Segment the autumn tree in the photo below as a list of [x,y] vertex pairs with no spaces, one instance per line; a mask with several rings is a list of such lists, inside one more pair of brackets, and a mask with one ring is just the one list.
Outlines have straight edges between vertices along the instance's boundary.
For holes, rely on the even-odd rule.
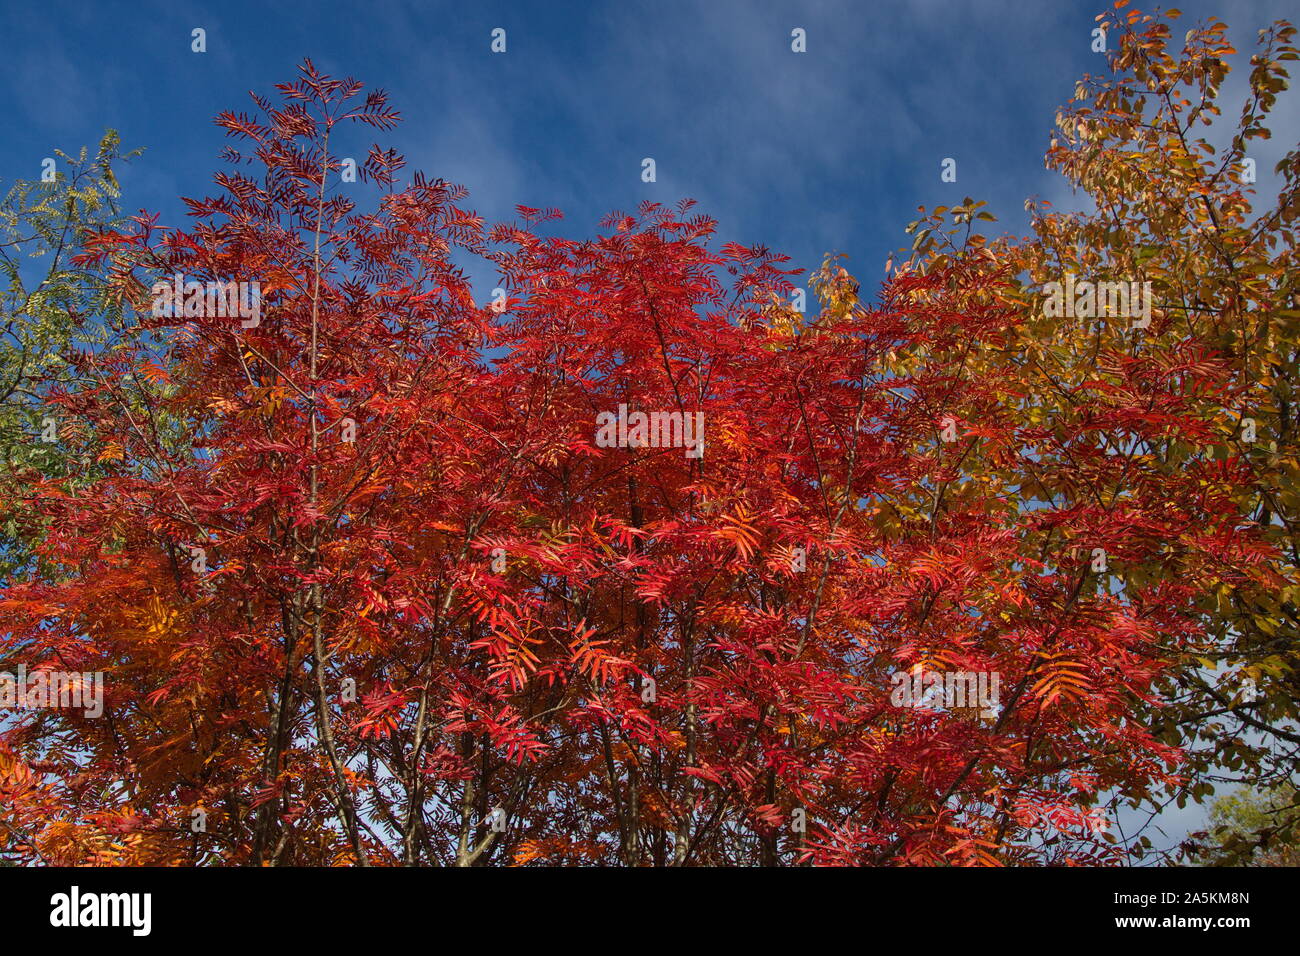
[[[396,153],[373,146],[359,172],[378,192],[375,211],[363,212],[342,176],[358,125],[386,129],[398,119],[382,96],[305,64],[300,79],[218,123],[236,140],[216,196],[191,200],[188,230],[144,219],[93,240],[79,261],[109,268],[135,334],[78,358],[78,381],[51,396],[100,462],[88,488],[56,474],[32,483],[48,532],[38,549],[45,565],[0,592],[7,647],[31,667],[102,671],[109,677],[104,718],[53,709],[24,714],[0,732],[0,787],[10,854],[59,862],[448,865],[547,864],[695,865],[1108,863],[1124,859],[1097,801],[1112,790],[1136,799],[1180,785],[1181,750],[1139,714],[1160,714],[1186,648],[1205,645],[1205,581],[1266,582],[1274,547],[1218,464],[1173,469],[1150,445],[1205,440],[1202,395],[1223,387],[1224,372],[1193,343],[1169,342],[1135,360],[1074,331],[1065,351],[1096,349],[1093,374],[1076,382],[1041,369],[1049,324],[1025,307],[1024,257],[973,236],[940,254],[920,241],[917,260],[868,291],[832,259],[809,279],[815,305],[801,312],[787,260],[767,248],[714,244],[715,223],[686,202],[611,215],[590,238],[561,235],[557,212],[520,207],[517,221],[488,227],[463,206],[464,190],[417,175],[402,187]],[[474,255],[498,267],[499,291],[476,297],[458,263]],[[981,676],[983,693],[952,693],[964,675]],[[963,229],[979,212],[968,202],[954,211]]]
[[[387,190],[376,213],[354,216],[352,201],[333,193],[342,159],[327,152],[331,133],[358,123],[386,129],[396,119],[379,92],[359,98],[360,84],[323,79],[308,66],[301,81],[283,87],[283,108],[258,100],[266,125],[229,113],[218,119],[232,137],[251,143],[251,156],[228,150],[234,169],[217,177],[224,195],[192,202],[193,233],[162,229],[142,218],[131,233],[106,233],[80,261],[111,264],[120,298],[136,310],[143,336],[80,355],[79,371],[94,384],[55,396],[65,414],[81,423],[109,472],[86,494],[55,478],[37,487],[52,529],[40,552],[60,570],[14,590],[12,646],[23,648],[34,668],[55,658],[64,667],[110,674],[109,717],[92,726],[75,714],[49,712],[9,730],[10,779],[27,796],[12,807],[16,832],[45,834],[31,849],[49,859],[294,862],[366,858],[354,774],[335,739],[342,657],[366,652],[365,583],[387,562],[383,510],[408,487],[379,473],[398,445],[419,459],[441,447],[417,419],[454,400],[476,323],[465,283],[448,261],[452,245],[475,239],[476,220],[455,208],[456,190],[423,180],[394,193],[397,158],[374,150],[361,168],[362,178]],[[253,319],[187,297],[159,307],[153,280],[169,281],[244,281]],[[123,787],[90,785],[95,774],[126,781]],[[428,471],[428,459],[403,462],[414,474]],[[239,169],[250,159],[262,167],[257,179]]]
[[[1085,211],[1059,214],[1045,202],[1030,201],[1033,235],[989,242],[988,255],[1015,270],[1022,280],[1011,296],[1025,312],[1027,334],[1012,353],[987,356],[986,370],[1020,394],[1025,413],[1058,436],[1059,451],[1040,461],[1036,494],[1046,503],[1119,509],[1145,492],[1178,507],[1177,481],[1196,475],[1195,494],[1220,517],[1211,523],[1168,528],[1171,549],[1155,565],[1123,559],[1121,575],[1128,584],[1167,576],[1175,563],[1172,540],[1198,540],[1222,557],[1198,576],[1179,568],[1176,578],[1193,587],[1205,627],[1193,640],[1161,643],[1155,653],[1180,659],[1158,687],[1156,706],[1132,714],[1187,755],[1177,782],[1163,799],[1203,799],[1220,780],[1268,784],[1290,777],[1300,741],[1296,728],[1297,568],[1297,379],[1296,224],[1300,153],[1291,149],[1275,167],[1281,191],[1271,203],[1257,200],[1255,142],[1269,138],[1269,115],[1287,84],[1286,62],[1297,59],[1293,26],[1281,21],[1261,31],[1243,104],[1225,108],[1221,90],[1235,53],[1224,24],[1212,18],[1188,31],[1180,47],[1170,40],[1177,10],[1160,17],[1124,10],[1122,1],[1101,23],[1116,44],[1106,75],[1087,77],[1060,115],[1046,159],[1091,203]],[[1084,454],[1059,439],[1079,424],[1095,431],[1097,443],[1085,453],[1139,463],[1172,481],[1143,492],[1127,473],[1117,487],[1078,484]],[[964,245],[960,209],[936,209],[917,222],[916,268],[923,272]],[[1106,311],[1101,289],[1117,283],[1126,291],[1149,289],[1144,311]],[[1048,308],[1047,284],[1077,282],[1079,309]]]

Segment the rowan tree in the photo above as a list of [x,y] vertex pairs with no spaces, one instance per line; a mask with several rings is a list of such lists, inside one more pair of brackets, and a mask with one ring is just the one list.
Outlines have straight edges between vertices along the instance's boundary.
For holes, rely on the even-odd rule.
[[[1272,551],[1226,478],[1209,485],[1205,469],[1170,469],[1138,444],[1208,435],[1195,395],[1222,386],[1219,368],[1167,356],[1098,366],[1114,379],[1080,384],[1114,401],[1044,417],[1034,400],[1051,389],[1026,360],[1038,333],[1011,253],[1002,261],[977,239],[865,289],[832,259],[809,279],[815,306],[803,313],[785,256],[714,239],[716,224],[686,202],[611,215],[590,238],[561,235],[555,211],[519,207],[517,222],[486,227],[454,186],[417,175],[403,187],[396,153],[372,146],[361,179],[380,188],[375,211],[362,214],[341,175],[356,124],[388,129],[398,118],[380,93],[322,75],[308,62],[275,102],[217,120],[237,142],[216,196],[191,200],[189,229],[162,228],[149,217],[92,241],[80,261],[110,267],[134,335],[78,357],[79,382],[52,395],[103,468],[84,487],[56,474],[32,485],[45,523],[44,568],[0,592],[8,648],[31,666],[104,671],[109,682],[103,719],[55,709],[21,716],[0,734],[0,781],[9,852],[59,862],[448,865],[543,864],[701,865],[1098,863],[1123,859],[1095,804],[1110,789],[1137,799],[1178,784],[1181,752],[1133,714],[1161,710],[1160,683],[1204,633],[1201,581],[1251,576]],[[903,676],[996,674],[1002,693],[990,701],[899,698]],[[201,289],[157,309],[159,291],[188,282],[259,282],[256,314],[214,315]],[[459,264],[475,255],[498,267],[500,294],[476,296]],[[652,414],[664,430],[610,443],[602,420]]]

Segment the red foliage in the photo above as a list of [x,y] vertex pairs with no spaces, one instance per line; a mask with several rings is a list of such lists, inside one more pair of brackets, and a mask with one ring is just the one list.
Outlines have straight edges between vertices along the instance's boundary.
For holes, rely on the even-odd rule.
[[[0,781],[6,825],[44,858],[61,862],[379,863],[620,862],[625,864],[1102,862],[1114,856],[1089,813],[1090,795],[1121,784],[1131,794],[1170,779],[1179,755],[1125,716],[1165,667],[1152,637],[1194,632],[1193,587],[1167,576],[1114,587],[1089,567],[1093,547],[1124,563],[1213,560],[1192,537],[1231,519],[1192,474],[1181,487],[1018,415],[1011,385],[982,374],[971,354],[1011,343],[1021,316],[988,294],[1009,279],[982,259],[884,285],[875,308],[859,303],[847,277],[828,273],[816,321],[780,325],[790,288],[784,257],[732,243],[712,252],[713,220],[649,202],[582,242],[538,231],[555,214],[520,207],[521,222],[486,230],[457,187],[420,177],[398,189],[399,156],[373,147],[362,177],[384,188],[376,213],[360,214],[338,181],[340,126],[357,121],[385,129],[395,118],[382,97],[307,67],[279,105],[219,120],[254,163],[218,176],[221,195],[191,202],[192,228],[166,231],[141,218],[132,234],[101,237],[83,261],[134,263],[116,276],[147,337],[79,357],[92,386],[58,397],[79,449],[113,448],[89,494],[52,479],[41,485],[46,573],[0,592],[8,647],[35,661],[108,675],[105,717],[51,710],[27,715],[0,734]],[[149,316],[151,282],[173,276],[261,282],[261,320],[250,328],[227,316]],[[597,416],[620,408],[704,417],[703,457],[680,447],[600,447]],[[900,705],[895,677],[916,668],[999,676],[1000,709]],[[1132,496],[1091,508],[1028,507],[1011,493],[1034,468],[1075,467],[1079,483],[1112,481],[1123,466]],[[509,299],[504,312],[475,302],[461,264],[474,254],[494,261]],[[195,809],[207,812],[206,832],[191,832]],[[951,415],[957,440],[939,436]]]

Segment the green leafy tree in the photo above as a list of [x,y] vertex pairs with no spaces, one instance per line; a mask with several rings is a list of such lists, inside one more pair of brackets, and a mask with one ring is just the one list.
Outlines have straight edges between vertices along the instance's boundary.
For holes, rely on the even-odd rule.
[[1288,781],[1267,789],[1245,788],[1217,799],[1211,807],[1211,829],[1194,835],[1184,848],[1185,857],[1190,861],[1212,866],[1228,866],[1289,867],[1300,866],[1300,803],[1295,785]]
[[[106,290],[104,269],[75,261],[85,236],[120,223],[119,186],[113,166],[139,154],[138,150],[122,154],[118,132],[108,129],[92,157],[84,146],[76,157],[55,150],[64,168],[52,168],[52,176],[13,182],[0,202],[0,482],[15,490],[30,484],[34,476],[65,474],[70,466],[62,443],[63,425],[44,400],[50,389],[68,384],[71,373],[69,350],[101,347],[108,329],[121,323],[121,306]],[[36,530],[21,494],[0,492],[0,580],[7,579],[31,560],[30,541]],[[89,462],[77,462],[77,471],[84,471]]]

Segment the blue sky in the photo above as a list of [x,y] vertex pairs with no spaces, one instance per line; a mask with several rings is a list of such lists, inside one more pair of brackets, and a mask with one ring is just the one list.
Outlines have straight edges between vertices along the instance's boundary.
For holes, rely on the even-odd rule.
[[[649,198],[669,202],[690,196],[719,221],[719,240],[768,245],[813,268],[829,250],[846,253],[861,279],[877,278],[919,205],[951,204],[968,195],[988,202],[1002,229],[1023,230],[1025,198],[1038,195],[1064,207],[1079,202],[1042,162],[1056,112],[1082,75],[1105,68],[1089,35],[1103,0],[853,2],[623,0],[619,2],[275,3],[223,0],[219,3],[5,3],[0,39],[0,189],[16,178],[38,178],[43,157],[96,142],[106,126],[120,130],[125,147],[146,147],[145,155],[122,173],[125,207],[160,213],[164,225],[182,222],[181,195],[207,195],[225,136],[210,120],[222,109],[249,109],[248,90],[270,94],[309,55],[321,70],[388,89],[404,122],[378,139],[401,150],[412,168],[470,187],[469,205],[491,222],[512,218],[515,203],[563,210],[562,231],[589,235],[603,216]],[[1298,12],[1294,0],[1179,3],[1186,26],[1209,13],[1221,17],[1246,57],[1258,28]],[[1262,196],[1275,194],[1268,171],[1300,137],[1293,95],[1279,107],[1274,139],[1258,148]],[[1161,817],[1173,837],[1201,821],[1201,809]],[[1226,89],[1235,114],[1243,82],[1244,55]],[[958,160],[957,183],[939,181],[944,157]],[[191,53],[191,30],[206,29],[208,53]],[[491,30],[507,30],[507,53],[490,52]],[[791,52],[791,29],[806,30],[808,53]],[[658,182],[641,182],[641,160],[656,159]],[[357,139],[353,155],[363,157],[370,139]]]
[[[920,0],[910,3],[639,0],[603,3],[248,3],[8,3],[0,51],[9,67],[0,78],[0,180],[37,176],[42,157],[96,141],[105,125],[120,129],[124,144],[148,151],[123,177],[127,207],[161,212],[165,223],[180,220],[179,196],[207,193],[224,136],[210,121],[220,109],[247,109],[249,89],[269,94],[308,55],[321,69],[388,89],[405,122],[394,133],[378,134],[415,168],[469,186],[471,205],[491,222],[512,217],[514,204],[560,207],[573,233],[589,233],[604,214],[650,198],[672,202],[687,195],[720,221],[719,238],[776,247],[802,266],[815,266],[827,250],[845,252],[864,278],[877,274],[919,205],[949,204],[967,195],[986,200],[1004,228],[1023,229],[1028,195],[1069,203],[1068,189],[1041,164],[1055,112],[1083,73],[1103,67],[1089,43],[1100,0],[1017,3]],[[1291,0],[1182,3],[1187,20],[1212,12],[1227,20],[1244,51],[1258,28],[1295,10]],[[1269,170],[1293,135],[1266,143],[1258,166]],[[957,183],[939,182],[943,157],[958,161]],[[791,53],[790,30],[806,29],[808,53]],[[191,29],[207,30],[208,53],[191,53]],[[494,27],[507,30],[507,53],[489,51]],[[658,182],[641,182],[641,159],[656,159]]]

